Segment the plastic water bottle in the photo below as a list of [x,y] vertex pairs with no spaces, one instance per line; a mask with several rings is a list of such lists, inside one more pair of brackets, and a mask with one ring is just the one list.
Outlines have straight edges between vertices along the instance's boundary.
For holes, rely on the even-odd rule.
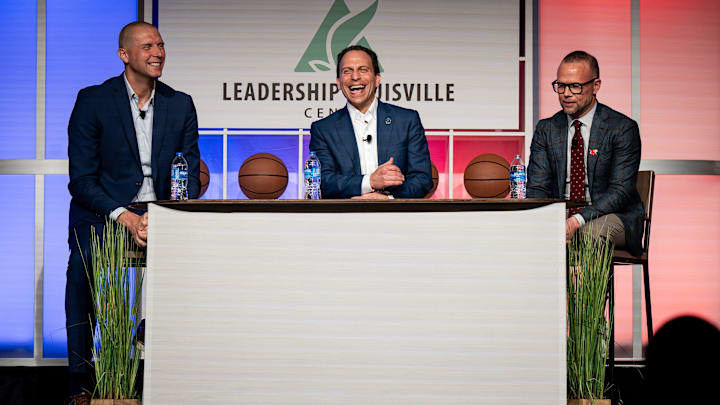
[[515,199],[522,199],[526,198],[526,169],[520,155],[518,153],[510,164],[510,198]]
[[304,168],[305,195],[305,199],[317,200],[321,199],[321,165],[319,160],[317,157],[315,152],[311,151],[308,158],[305,163]]
[[188,200],[188,192],[187,188],[188,182],[188,164],[185,158],[183,157],[182,152],[177,152],[176,155],[171,164],[171,181],[170,200]]

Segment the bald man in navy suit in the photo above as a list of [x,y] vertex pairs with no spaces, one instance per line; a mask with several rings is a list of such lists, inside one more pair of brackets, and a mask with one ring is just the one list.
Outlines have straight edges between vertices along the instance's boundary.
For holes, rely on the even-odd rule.
[[200,188],[197,116],[191,97],[156,80],[161,76],[165,60],[164,43],[156,27],[143,22],[134,22],[124,27],[120,33],[118,54],[125,66],[123,74],[79,92],[68,126],[69,143],[68,147],[70,182],[68,186],[72,197],[69,215],[69,232],[70,254],[67,274],[66,297],[66,317],[71,403],[87,403],[87,391],[92,392],[90,353],[92,344],[90,320],[93,310],[88,280],[82,258],[89,260],[91,231],[101,234],[107,217],[128,228],[138,246],[145,246],[147,237],[147,214],[130,208],[131,202],[170,199],[170,164],[177,152],[182,152],[188,162],[188,198],[197,198]]

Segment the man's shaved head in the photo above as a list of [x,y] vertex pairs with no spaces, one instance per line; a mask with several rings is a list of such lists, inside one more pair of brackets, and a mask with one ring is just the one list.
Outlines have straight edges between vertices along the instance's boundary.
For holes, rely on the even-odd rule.
[[140,27],[156,29],[153,25],[145,22],[138,21],[127,24],[123,27],[119,35],[119,48],[127,48],[128,42],[132,37],[132,33],[136,28]]

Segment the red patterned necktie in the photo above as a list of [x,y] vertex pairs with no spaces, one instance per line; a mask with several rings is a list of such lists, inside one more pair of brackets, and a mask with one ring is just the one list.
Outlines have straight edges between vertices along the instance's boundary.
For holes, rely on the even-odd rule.
[[[574,123],[575,131],[572,139],[571,150],[570,181],[570,192],[569,199],[576,201],[585,201],[585,182],[584,147],[584,142],[581,133],[581,122],[577,119]],[[579,212],[580,208],[571,208],[569,212],[571,216]]]

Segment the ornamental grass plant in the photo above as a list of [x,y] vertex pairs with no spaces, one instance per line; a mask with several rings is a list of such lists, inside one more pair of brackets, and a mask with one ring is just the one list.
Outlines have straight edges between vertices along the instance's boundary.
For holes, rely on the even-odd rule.
[[604,398],[607,388],[605,378],[606,366],[609,344],[610,325],[607,314],[607,295],[611,262],[614,248],[612,243],[606,238],[593,236],[591,232],[579,232],[571,240],[568,247],[567,307],[568,319],[567,360],[567,399],[588,399],[592,400]]
[[128,253],[138,248],[127,228],[108,219],[101,235],[97,235],[93,229],[91,237],[91,252],[89,274],[90,285],[96,317],[96,325],[92,329],[94,343],[92,353],[96,384],[93,397],[107,399],[137,399],[136,383],[140,359],[140,350],[135,334],[140,321],[139,310],[141,292],[143,273],[139,272],[134,281],[135,268],[145,265]]

